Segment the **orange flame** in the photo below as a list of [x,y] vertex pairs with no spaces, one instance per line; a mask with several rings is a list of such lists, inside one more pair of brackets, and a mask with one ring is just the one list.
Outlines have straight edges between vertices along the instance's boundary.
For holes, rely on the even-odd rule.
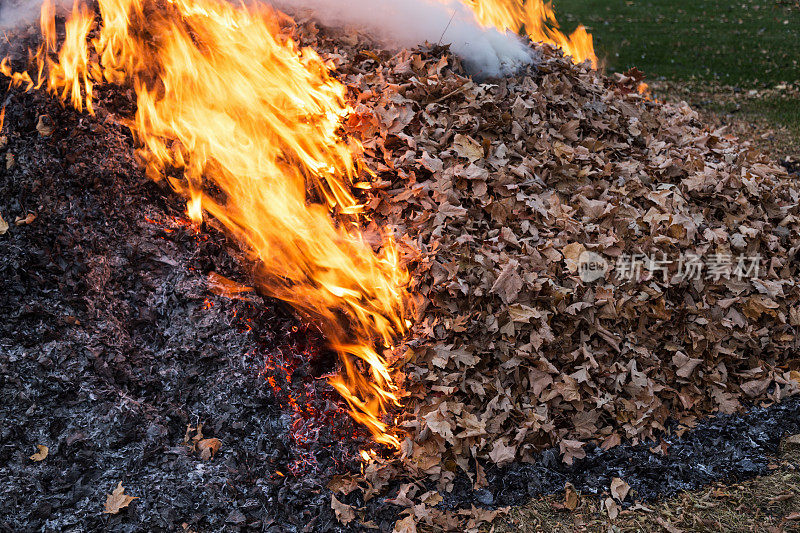
[[[58,53],[58,62],[47,58],[47,69],[49,73],[48,86],[51,91],[57,94],[62,101],[69,101],[77,110],[82,111],[84,104],[89,113],[94,114],[92,104],[93,84],[89,70],[89,53],[87,45],[87,37],[94,23],[94,16],[85,4],[74,2],[72,13],[66,23],[66,37]],[[53,11],[50,7],[50,2],[46,1],[43,5],[41,18],[44,24],[46,11],[49,18],[47,25],[43,27],[43,32],[47,46],[55,48],[55,35],[51,34],[55,27],[53,16]]]
[[[388,234],[377,252],[362,235],[358,216],[362,208],[350,190],[360,168],[357,144],[341,139],[339,125],[350,110],[345,101],[345,87],[331,77],[322,59],[310,48],[301,49],[281,31],[286,17],[263,5],[235,7],[221,0],[99,0],[101,26],[91,55],[85,41],[95,19],[85,6],[76,2],[66,26],[66,40],[59,49],[57,62],[49,58],[56,49],[50,3],[42,9],[42,30],[46,40],[36,57],[40,65],[39,86],[45,70],[48,90],[80,110],[85,107],[91,114],[93,81],[130,82],[136,91],[138,108],[130,127],[142,147],[139,153],[150,176],[157,180],[182,170],[181,178],[169,177],[169,184],[186,197],[191,218],[199,222],[205,210],[244,244],[256,262],[261,289],[316,320],[343,362],[343,372],[329,381],[350,405],[352,417],[367,426],[378,442],[399,448],[399,441],[382,418],[390,406],[400,404],[384,351],[406,331],[408,273],[401,267],[394,242]],[[11,72],[6,59],[0,67],[17,84],[31,85],[30,75]],[[307,189],[322,202],[312,204]]]
[[489,27],[495,27],[502,31],[509,30],[516,33],[523,33],[529,36],[531,40],[546,43],[563,50],[566,55],[572,56],[573,61],[579,64],[589,59],[593,68],[597,68],[597,59],[594,52],[592,35],[588,33],[583,25],[579,25],[575,31],[568,36],[559,31],[559,25],[555,17],[551,2],[544,3],[543,0],[462,0],[463,3],[472,8],[479,23]]

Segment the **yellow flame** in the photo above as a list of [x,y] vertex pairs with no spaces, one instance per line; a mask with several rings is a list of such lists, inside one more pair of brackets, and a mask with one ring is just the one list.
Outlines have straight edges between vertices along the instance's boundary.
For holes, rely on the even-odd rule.
[[593,68],[597,68],[597,59],[594,52],[592,36],[588,33],[583,25],[579,25],[575,31],[568,36],[561,32],[550,1],[544,4],[543,0],[462,0],[463,3],[472,8],[478,21],[486,27],[495,27],[503,31],[508,30],[517,33],[525,33],[534,41],[546,43],[563,50],[565,54],[571,56],[575,63],[581,63],[589,59]]
[[[141,148],[139,154],[154,180],[181,171],[181,178],[169,177],[170,184],[186,197],[191,219],[200,221],[204,210],[244,243],[257,264],[259,285],[269,294],[290,303],[300,312],[315,319],[343,362],[343,372],[330,381],[348,403],[354,418],[368,427],[378,442],[399,448],[398,438],[382,419],[389,406],[400,404],[386,359],[374,346],[391,346],[406,330],[408,273],[401,267],[396,247],[388,234],[379,250],[374,250],[361,233],[358,202],[351,191],[359,172],[358,145],[344,140],[338,130],[349,110],[345,100],[346,87],[332,78],[322,59],[311,48],[300,49],[282,30],[288,18],[263,5],[235,6],[221,0],[98,0],[101,23],[90,54],[86,39],[96,17],[77,1],[66,26],[66,39],[53,60],[55,27],[49,2],[42,9],[43,44],[36,57],[46,76],[48,90],[73,106],[92,112],[93,81],[128,82],[135,88],[138,109],[130,126]],[[6,60],[0,67],[17,84],[31,85],[31,76],[12,73]]]

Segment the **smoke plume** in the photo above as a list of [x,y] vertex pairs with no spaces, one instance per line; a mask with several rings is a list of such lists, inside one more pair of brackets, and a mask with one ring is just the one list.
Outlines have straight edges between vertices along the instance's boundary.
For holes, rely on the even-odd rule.
[[511,33],[502,33],[493,28],[483,28],[476,21],[472,10],[457,0],[306,0],[273,0],[272,5],[290,14],[302,9],[312,10],[316,18],[326,25],[352,27],[364,31],[379,43],[391,47],[412,47],[426,42],[450,44],[452,51],[463,59],[467,67],[477,76],[488,77],[509,74],[521,65],[532,63],[532,50],[517,36]]
[[34,21],[38,15],[41,4],[41,0],[24,0],[20,1],[10,0],[0,0],[0,29],[4,29],[11,28]]

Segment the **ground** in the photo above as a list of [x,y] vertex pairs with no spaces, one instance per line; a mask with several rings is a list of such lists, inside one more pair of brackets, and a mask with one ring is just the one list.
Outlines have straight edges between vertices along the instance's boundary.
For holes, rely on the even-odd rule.
[[508,516],[499,519],[495,525],[495,532],[613,531],[618,532],[651,531],[744,531],[785,532],[800,531],[800,449],[789,450],[784,447],[783,453],[774,460],[772,474],[741,483],[712,485],[697,491],[682,493],[670,499],[638,506],[622,511],[615,520],[609,519],[598,498],[581,498],[579,506],[573,512],[563,511],[564,494],[542,497],[510,512]]

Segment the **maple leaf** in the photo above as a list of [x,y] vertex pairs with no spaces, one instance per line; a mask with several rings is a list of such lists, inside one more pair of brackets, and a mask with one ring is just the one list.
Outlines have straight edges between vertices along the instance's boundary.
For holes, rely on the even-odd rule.
[[494,444],[493,448],[489,455],[492,461],[500,465],[512,462],[515,457],[516,449],[516,445],[508,446],[501,440],[497,440]]
[[125,490],[120,481],[112,493],[107,495],[104,513],[111,514],[117,514],[122,509],[127,507],[133,500],[139,498],[124,494]]
[[48,456],[49,450],[47,446],[41,445],[37,445],[38,451],[29,457],[29,458],[35,462],[39,462],[44,460]]
[[569,439],[563,439],[559,444],[563,457],[563,461],[568,465],[572,465],[575,459],[581,459],[586,456],[586,452],[583,447],[584,447],[585,443],[580,441]]

